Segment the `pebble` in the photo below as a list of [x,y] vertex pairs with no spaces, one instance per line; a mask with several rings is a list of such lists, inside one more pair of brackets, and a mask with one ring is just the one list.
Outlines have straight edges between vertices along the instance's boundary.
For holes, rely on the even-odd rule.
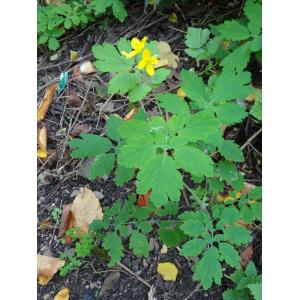
[[85,285],[85,288],[88,289],[89,289],[89,285]]
[[79,192],[79,190],[73,190],[73,191],[70,195],[71,199],[72,198],[76,197]]
[[91,282],[89,286],[90,289],[93,289],[97,287],[97,283],[95,283]]
[[98,199],[100,199],[100,200],[104,198],[104,196],[102,192],[103,191],[95,191],[95,193]]

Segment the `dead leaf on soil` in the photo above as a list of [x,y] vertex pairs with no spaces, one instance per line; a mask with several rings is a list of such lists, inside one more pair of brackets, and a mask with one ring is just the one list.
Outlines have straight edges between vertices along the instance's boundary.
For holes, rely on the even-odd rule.
[[88,75],[86,74],[90,74],[96,72],[96,71],[93,65],[90,61],[87,61],[80,65],[80,70],[81,74]]
[[174,69],[177,69],[178,67],[179,57],[174,54],[171,49],[171,48],[168,43],[161,41],[157,43],[157,48],[160,54],[159,55],[159,59],[158,64],[155,65],[156,69],[157,68],[165,66],[168,66]]
[[249,261],[252,259],[253,255],[253,246],[254,245],[250,244],[241,252],[240,256],[241,260],[240,263],[242,268],[246,267]]
[[47,112],[52,102],[54,93],[58,86],[58,83],[55,83],[48,87],[42,100],[38,108],[37,115],[37,121],[40,121],[44,119]]
[[56,273],[65,263],[65,261],[60,259],[43,255],[38,254],[37,257],[37,271],[38,283],[41,285],[46,285],[53,277]]
[[65,234],[65,231],[72,227],[73,227],[74,221],[71,209],[72,204],[67,204],[69,205],[63,205],[63,210],[62,212],[60,226],[58,234],[58,238],[62,238],[62,236],[67,244],[68,244],[72,242],[72,238],[69,236]]
[[54,300],[68,300],[69,298],[69,290],[68,288],[64,288],[62,289],[55,295]]
[[75,91],[71,91],[68,96],[68,103],[70,107],[80,107],[82,103],[82,101],[78,95]]
[[71,61],[75,61],[76,60],[78,56],[78,52],[71,50],[70,51],[70,59]]
[[146,194],[142,195],[144,194],[139,194],[138,197],[138,206],[147,206],[149,198],[150,198],[151,192],[153,190],[149,190]]
[[52,227],[52,221],[51,219],[47,219],[43,221],[40,223],[40,228],[43,232],[44,231],[48,229],[51,229]]
[[83,76],[81,74],[80,67],[78,64],[74,69],[73,74],[74,78],[70,80],[70,82],[74,80],[75,79],[76,79],[82,82],[84,81]]
[[168,20],[173,23],[177,23],[178,21],[177,15],[174,13],[173,13],[169,15]]
[[105,279],[102,286],[100,291],[99,296],[100,298],[103,295],[112,288],[115,283],[119,280],[120,276],[120,272],[110,272],[108,276]]
[[165,281],[176,281],[177,276],[178,272],[178,270],[176,266],[172,263],[167,262],[163,263],[158,263],[157,270],[158,273],[162,276]]
[[76,124],[70,133],[70,135],[72,138],[77,137],[82,133],[88,133],[90,130],[89,126],[86,124],[78,124],[77,126]]
[[134,115],[134,114],[138,112],[138,107],[135,107],[127,113],[123,119],[126,121],[131,120]]
[[47,129],[45,125],[43,124],[42,123],[42,127],[38,127],[37,130],[37,141],[38,147],[37,156],[42,159],[46,158],[48,156],[47,149]]

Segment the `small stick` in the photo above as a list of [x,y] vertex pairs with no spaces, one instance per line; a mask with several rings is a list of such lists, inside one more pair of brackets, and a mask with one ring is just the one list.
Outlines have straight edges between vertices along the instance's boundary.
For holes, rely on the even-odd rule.
[[257,132],[250,137],[240,148],[242,150],[249,144],[250,144],[252,140],[258,136],[262,131],[262,128],[260,128]]
[[151,285],[143,279],[138,275],[132,271],[126,266],[120,262],[119,261],[118,266],[119,266],[135,277],[137,279],[140,281],[149,288],[151,288]]

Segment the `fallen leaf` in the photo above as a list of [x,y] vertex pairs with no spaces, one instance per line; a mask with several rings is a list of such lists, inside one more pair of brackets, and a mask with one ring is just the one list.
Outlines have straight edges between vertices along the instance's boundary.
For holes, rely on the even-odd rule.
[[61,0],[46,0],[46,2],[48,5],[51,4],[58,6],[61,5]]
[[138,206],[147,206],[149,197],[150,197],[151,193],[152,190],[149,190],[146,194],[142,195],[144,194],[139,194],[138,197]]
[[50,61],[57,61],[59,59],[60,55],[61,54],[57,53],[51,56],[50,57]]
[[231,196],[227,194],[218,194],[217,197],[217,201],[221,202],[225,202],[236,199],[240,199],[241,195],[241,193],[239,192],[237,192],[235,198],[234,198]]
[[126,114],[124,118],[122,118],[126,121],[130,120],[131,118],[132,120],[132,116],[133,117],[136,112],[137,114],[138,108],[139,107],[135,107],[131,110],[130,111],[130,112]]
[[78,52],[70,50],[70,59],[71,61],[75,61],[76,60],[78,56]]
[[62,236],[67,244],[68,244],[72,242],[72,238],[64,233],[64,232],[70,228],[74,227],[74,219],[71,210],[71,209],[72,204],[64,205],[63,205],[63,208],[60,222],[60,226],[58,234],[58,238],[62,238]]
[[178,272],[177,267],[172,263],[167,262],[165,263],[158,263],[157,270],[158,273],[162,276],[165,281],[176,281],[177,276]]
[[47,149],[47,129],[45,125],[43,123],[42,127],[38,127],[37,130],[37,141],[38,147],[37,156],[42,159],[46,158],[48,156]]
[[74,200],[71,207],[71,211],[73,215],[74,221],[74,227],[79,227],[80,229],[79,235],[88,232],[88,228],[92,221],[96,219],[103,220],[103,214],[101,206],[100,208],[100,203],[94,192],[87,188],[81,188],[79,193]]
[[120,276],[120,272],[110,272],[106,278],[105,279],[102,286],[100,291],[99,296],[100,298],[103,295],[112,288],[115,283],[119,280]]
[[64,288],[62,289],[55,295],[54,300],[68,300],[69,298],[69,290],[68,288]]
[[256,186],[252,184],[245,182],[244,185],[243,189],[241,191],[242,194],[248,194],[252,189],[256,188]]
[[169,15],[168,20],[173,23],[178,23],[178,19],[176,14],[174,13],[173,13]]
[[243,266],[243,268],[247,266],[248,262],[252,259],[253,255],[253,246],[254,245],[250,244],[241,252],[240,256],[241,260],[240,263],[242,268]]
[[180,97],[184,99],[186,96],[187,98],[187,95],[182,88],[180,88],[176,91],[178,92],[176,93],[178,97]]
[[53,228],[52,227],[52,223],[51,219],[47,219],[43,221],[40,223],[40,229],[43,231],[49,229]]
[[78,137],[81,133],[88,133],[90,131],[90,127],[86,124],[78,124],[77,126],[76,124],[72,130],[71,129],[70,136],[74,138],[74,137]]
[[174,69],[178,68],[179,57],[174,54],[171,50],[171,48],[168,43],[162,41],[157,43],[157,48],[160,54],[159,55],[159,59],[158,64],[155,65],[156,69],[157,68],[164,66],[168,66]]
[[80,70],[81,74],[90,74],[95,72],[96,71],[93,65],[90,61],[87,61],[80,65]]
[[38,108],[37,115],[37,121],[40,121],[44,119],[47,112],[52,102],[54,93],[58,86],[58,83],[55,83],[48,87],[42,100]]
[[75,91],[71,91],[68,96],[68,103],[70,107],[80,107],[82,103],[82,101],[78,95]]
[[166,254],[168,252],[168,248],[164,243],[160,251],[161,254]]
[[81,74],[80,70],[80,66],[77,65],[74,69],[73,74],[74,77],[73,80],[76,79],[82,82],[84,81],[83,76]]
[[37,271],[38,283],[41,285],[46,285],[53,277],[56,273],[65,263],[65,261],[60,259],[43,255],[38,254],[37,257]]

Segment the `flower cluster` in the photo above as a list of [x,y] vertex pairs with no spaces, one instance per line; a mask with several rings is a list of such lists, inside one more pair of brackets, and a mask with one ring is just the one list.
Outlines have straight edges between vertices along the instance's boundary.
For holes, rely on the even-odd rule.
[[158,60],[156,56],[152,56],[151,52],[148,48],[144,49],[146,42],[147,38],[145,36],[141,41],[137,38],[133,38],[131,41],[131,46],[133,50],[130,52],[122,51],[121,54],[127,58],[131,58],[138,55],[138,54],[142,52],[142,57],[141,61],[137,64],[138,69],[145,69],[147,74],[150,76],[154,76],[155,70],[154,65],[158,64]]

